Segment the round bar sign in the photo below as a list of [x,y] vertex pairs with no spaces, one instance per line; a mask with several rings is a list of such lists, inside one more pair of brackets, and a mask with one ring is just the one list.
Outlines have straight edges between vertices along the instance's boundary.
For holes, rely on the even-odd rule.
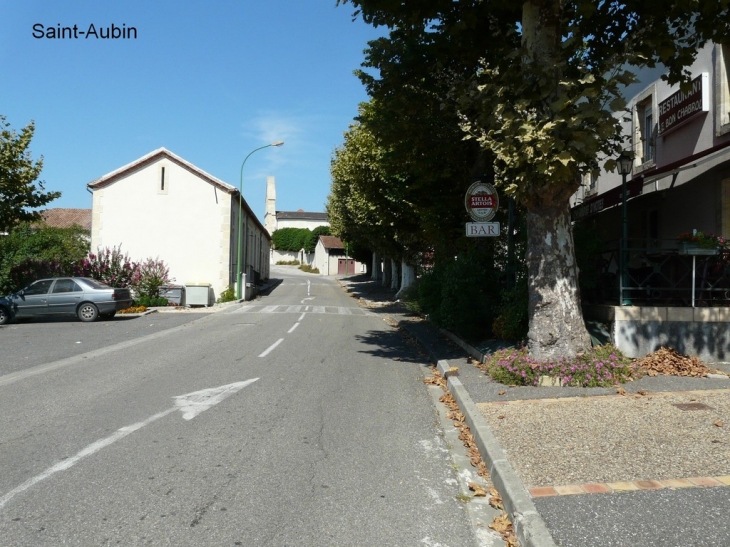
[[479,181],[472,184],[466,192],[465,201],[465,205],[468,213],[475,222],[486,222],[492,219],[496,214],[499,204],[499,199],[498,194],[495,188],[492,184]]

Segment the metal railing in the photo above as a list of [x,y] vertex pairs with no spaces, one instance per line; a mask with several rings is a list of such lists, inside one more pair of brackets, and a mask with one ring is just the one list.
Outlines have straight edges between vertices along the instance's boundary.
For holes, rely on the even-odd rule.
[[676,240],[628,240],[626,275],[622,280],[620,262],[621,254],[619,241],[614,242],[596,258],[595,278],[592,289],[585,291],[583,297],[587,302],[617,305],[622,303],[638,306],[730,306],[730,249],[722,246],[715,251],[709,250],[697,251],[703,253],[715,252],[717,254],[688,254]]

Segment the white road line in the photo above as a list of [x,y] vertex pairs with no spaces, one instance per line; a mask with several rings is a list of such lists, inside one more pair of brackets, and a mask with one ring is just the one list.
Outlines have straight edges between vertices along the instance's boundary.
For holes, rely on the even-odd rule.
[[292,333],[299,325],[301,323],[297,322],[287,331],[288,334]]
[[210,388],[174,397],[175,406],[152,416],[145,420],[119,429],[111,435],[89,445],[73,456],[55,464],[41,473],[23,483],[0,498],[0,509],[4,507],[13,497],[56,473],[66,470],[85,458],[93,455],[104,448],[159,419],[179,410],[183,413],[183,419],[189,420],[243,388],[259,379],[256,378],[214,388]]
[[305,313],[302,313],[298,320],[298,321],[302,321],[305,316]]
[[339,307],[338,309],[338,313],[344,315],[351,315],[352,313],[352,312],[349,308],[343,307]]
[[260,313],[272,313],[279,307],[275,305],[271,306],[267,306],[262,309]]
[[267,355],[277,347],[277,346],[285,339],[281,338],[272,344],[269,348],[259,355],[260,358],[264,357]]
[[64,460],[51,467],[12,490],[0,499],[0,508],[4,507],[14,496],[26,490],[45,479],[58,472],[68,469],[82,459],[91,455],[149,424],[177,410],[177,407],[174,407],[154,415],[142,422],[121,428],[108,437],[95,442],[88,446],[72,457]]

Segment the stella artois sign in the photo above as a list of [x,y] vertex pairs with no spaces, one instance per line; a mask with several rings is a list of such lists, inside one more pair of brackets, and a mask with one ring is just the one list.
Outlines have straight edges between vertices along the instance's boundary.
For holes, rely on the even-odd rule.
[[493,218],[497,211],[499,203],[498,193],[492,184],[479,181],[472,184],[466,192],[465,201],[465,205],[468,213],[475,222],[487,222]]

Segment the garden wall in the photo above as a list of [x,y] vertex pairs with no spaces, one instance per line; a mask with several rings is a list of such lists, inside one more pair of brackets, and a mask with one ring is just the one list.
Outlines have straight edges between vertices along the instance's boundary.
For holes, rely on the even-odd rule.
[[647,307],[627,306],[587,305],[583,309],[585,319],[599,321],[608,325],[613,343],[628,357],[642,357],[664,346],[669,347],[683,354],[697,356],[702,360],[709,363],[730,361],[730,308]]

